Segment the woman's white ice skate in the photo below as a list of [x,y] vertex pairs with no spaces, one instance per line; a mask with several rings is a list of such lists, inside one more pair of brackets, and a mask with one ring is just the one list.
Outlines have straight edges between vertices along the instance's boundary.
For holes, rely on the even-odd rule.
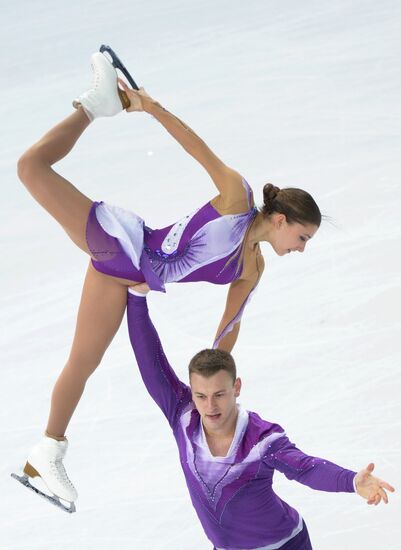
[[98,52],[91,55],[91,64],[93,72],[93,79],[91,88],[73,101],[73,105],[76,109],[81,105],[91,122],[96,118],[114,116],[130,105],[129,101],[126,95],[118,86],[118,76],[116,70],[111,63],[103,53]]
[[[65,511],[71,513],[76,511],[74,502],[78,496],[77,491],[69,479],[62,462],[65,456],[68,446],[67,440],[61,441],[57,441],[46,436],[29,452],[28,459],[23,471],[24,475],[10,474],[28,488],[51,502]],[[52,495],[48,495],[30,483],[30,478],[40,477]],[[61,500],[68,501],[69,507],[62,503]]]

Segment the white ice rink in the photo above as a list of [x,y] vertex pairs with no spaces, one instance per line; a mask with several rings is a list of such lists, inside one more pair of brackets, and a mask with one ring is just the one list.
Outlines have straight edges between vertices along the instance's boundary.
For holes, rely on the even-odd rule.
[[[142,385],[128,339],[125,322],[88,386],[68,431],[70,446],[66,467],[80,494],[75,515],[66,515],[18,485],[9,475],[23,465],[27,453],[46,426],[51,389],[68,355],[87,259],[17,180],[15,164],[20,154],[48,129],[71,111],[71,100],[90,83],[89,55],[103,43],[111,44],[147,92],[193,127],[226,163],[240,171],[252,185],[259,205],[264,182],[307,189],[332,221],[326,221],[303,253],[278,258],[267,244],[262,246],[267,268],[254,300],[248,306],[234,353],[244,385],[240,403],[269,420],[279,422],[302,450],[359,471],[373,460],[377,474],[398,488],[387,506],[371,507],[356,495],[315,492],[276,473],[275,490],[304,516],[315,550],[401,550],[401,542],[401,62],[401,3],[397,0],[247,0],[145,0],[94,1],[15,0],[1,3],[0,137],[1,223],[0,500],[0,550],[208,550],[212,549],[193,511],[168,425]],[[96,121],[57,169],[89,197],[133,209],[152,227],[163,227],[207,201],[216,193],[210,179],[153,118],[143,113],[123,114],[115,118]],[[227,288],[204,284],[171,285],[166,293],[149,296],[151,314],[171,362],[186,381],[186,365],[195,351],[210,346],[222,313]]]

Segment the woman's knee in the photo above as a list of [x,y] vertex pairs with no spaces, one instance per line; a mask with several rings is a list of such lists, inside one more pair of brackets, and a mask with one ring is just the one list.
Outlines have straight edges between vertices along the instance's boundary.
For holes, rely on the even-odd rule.
[[80,378],[84,381],[90,377],[101,363],[101,357],[92,357],[72,355],[67,361],[66,368],[78,378]]
[[28,151],[19,158],[17,165],[17,174],[22,183],[24,183],[28,180],[30,168],[31,159]]
[[31,148],[22,155],[18,161],[17,166],[17,173],[19,178],[24,185],[28,187],[33,184],[36,180],[40,180],[40,175],[43,170],[46,169],[46,165],[35,152],[33,148]]

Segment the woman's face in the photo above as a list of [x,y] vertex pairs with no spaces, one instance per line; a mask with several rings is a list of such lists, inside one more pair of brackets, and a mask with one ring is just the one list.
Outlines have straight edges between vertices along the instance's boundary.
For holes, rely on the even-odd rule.
[[288,223],[285,216],[281,214],[277,214],[273,220],[273,231],[270,232],[269,241],[275,252],[280,256],[296,251],[303,252],[307,243],[314,235],[318,229],[318,226],[311,224],[304,225],[299,223]]

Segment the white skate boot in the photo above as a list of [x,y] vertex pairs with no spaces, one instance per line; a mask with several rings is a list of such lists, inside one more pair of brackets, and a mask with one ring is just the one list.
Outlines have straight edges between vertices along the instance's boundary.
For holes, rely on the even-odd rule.
[[[13,477],[38,494],[46,498],[56,505],[68,512],[75,512],[75,507],[74,502],[78,496],[77,491],[69,479],[62,462],[65,456],[68,446],[68,440],[58,441],[45,435],[40,442],[32,448],[23,471],[25,476],[19,476],[12,474]],[[31,484],[28,478],[34,478],[39,476],[54,496],[47,495]],[[70,503],[69,508],[59,501],[61,499]]]
[[89,118],[92,122],[95,118],[113,116],[117,114],[130,105],[128,98],[118,87],[118,76],[116,70],[103,53],[98,52],[91,55],[91,64],[93,72],[93,79],[91,88],[73,101],[73,105],[76,109],[81,105]]

